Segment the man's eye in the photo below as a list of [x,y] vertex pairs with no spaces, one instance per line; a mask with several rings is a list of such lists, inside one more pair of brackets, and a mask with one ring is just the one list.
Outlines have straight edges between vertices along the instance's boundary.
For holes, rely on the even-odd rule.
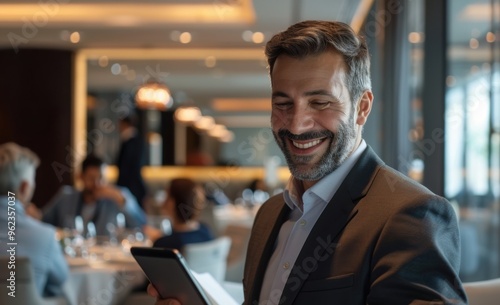
[[281,110],[290,108],[292,105],[292,103],[286,102],[281,102],[279,103],[273,103],[273,107],[274,107]]
[[316,108],[326,108],[330,106],[331,104],[331,102],[330,101],[326,101],[319,100],[311,102],[311,105]]

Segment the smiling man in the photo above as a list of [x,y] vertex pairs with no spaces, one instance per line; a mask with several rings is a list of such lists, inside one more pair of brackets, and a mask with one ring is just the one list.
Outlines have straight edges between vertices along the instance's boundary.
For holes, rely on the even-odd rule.
[[[271,123],[274,136],[285,156],[292,175],[284,192],[269,199],[260,209],[256,217],[249,243],[243,281],[246,305],[275,305],[279,304],[314,305],[329,304],[350,305],[467,304],[466,297],[458,275],[460,246],[456,215],[448,202],[414,181],[384,164],[362,138],[362,129],[369,116],[373,101],[369,71],[370,61],[366,43],[348,25],[339,22],[303,21],[272,37],[266,46],[272,86],[272,110]],[[156,295],[154,289],[150,286],[150,293]]]
[[400,173],[386,166],[362,139],[362,129],[368,118],[373,102],[369,69],[370,65],[367,47],[362,38],[356,35],[348,25],[337,22],[305,21],[294,25],[273,37],[266,46],[272,86],[272,113],[271,122],[274,136],[285,156],[292,175],[284,193],[272,198],[262,206],[256,218],[250,240],[244,277],[245,304],[269,305],[274,304],[466,304],[466,298],[458,276],[459,264],[459,237],[456,218],[452,208],[448,202]]

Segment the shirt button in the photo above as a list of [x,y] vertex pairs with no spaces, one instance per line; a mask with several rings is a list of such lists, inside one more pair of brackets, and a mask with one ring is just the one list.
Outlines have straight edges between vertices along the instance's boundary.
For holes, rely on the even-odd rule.
[[287,262],[286,261],[283,265],[284,270],[285,269],[288,269],[290,266],[291,265]]
[[307,221],[303,219],[302,220],[301,219],[299,223],[301,226],[305,226],[307,222],[305,222]]

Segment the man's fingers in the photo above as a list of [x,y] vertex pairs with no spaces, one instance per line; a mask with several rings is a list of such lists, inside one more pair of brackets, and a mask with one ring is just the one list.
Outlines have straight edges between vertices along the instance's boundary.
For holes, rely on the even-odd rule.
[[157,290],[152,286],[154,285],[149,284],[147,288],[147,291],[150,296],[158,298],[155,304],[156,305],[182,305],[178,300],[174,299],[162,299],[164,300],[159,299],[159,294]]
[[152,296],[153,297],[159,298],[157,297],[159,297],[159,293],[157,291],[153,286],[152,284],[149,284],[147,288],[147,290],[148,294]]

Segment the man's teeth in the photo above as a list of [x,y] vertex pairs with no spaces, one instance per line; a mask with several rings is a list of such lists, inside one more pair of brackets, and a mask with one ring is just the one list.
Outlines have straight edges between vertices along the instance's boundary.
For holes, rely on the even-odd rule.
[[306,143],[299,143],[292,141],[293,145],[298,148],[302,149],[306,149],[319,144],[322,141],[320,140],[316,140]]

